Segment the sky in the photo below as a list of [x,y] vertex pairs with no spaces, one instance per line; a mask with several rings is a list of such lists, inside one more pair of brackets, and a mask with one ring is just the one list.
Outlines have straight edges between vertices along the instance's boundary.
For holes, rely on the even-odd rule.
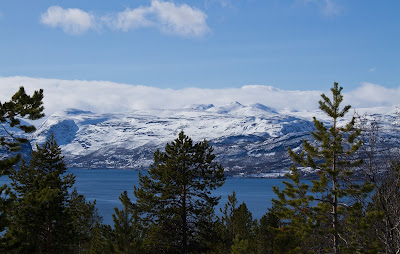
[[[125,109],[177,105],[193,101],[201,103],[210,101],[208,94],[220,93],[223,98],[211,97],[220,103],[237,98],[230,91],[236,91],[241,101],[263,100],[267,104],[277,103],[273,96],[267,95],[262,99],[262,95],[254,92],[256,87],[260,92],[273,91],[297,92],[308,91],[313,96],[332,87],[333,82],[338,82],[354,97],[360,98],[355,104],[375,106],[400,103],[396,97],[400,84],[400,1],[394,0],[379,1],[373,0],[147,0],[136,1],[116,0],[111,1],[45,0],[32,1],[28,0],[0,1],[0,88],[2,92],[0,100],[12,93],[19,85],[29,86],[29,82],[35,85],[34,89],[45,88],[52,97],[64,91],[63,98],[47,98],[48,107],[53,108],[57,101],[68,100],[65,106],[75,103],[102,111],[126,108],[121,103],[121,99],[132,93],[138,102],[124,102],[130,106]],[[105,92],[118,104],[99,107],[89,103],[103,97]],[[174,101],[181,99],[177,94],[188,96],[180,104]],[[306,98],[298,107],[308,107]],[[72,97],[79,93],[81,104]],[[371,103],[365,102],[364,95],[378,98],[367,98]],[[150,93],[155,91],[159,97],[152,97]],[[143,98],[152,99],[151,106]],[[65,86],[71,97],[66,97]],[[250,87],[254,88],[251,93],[247,93]],[[278,107],[287,107],[281,103]]]

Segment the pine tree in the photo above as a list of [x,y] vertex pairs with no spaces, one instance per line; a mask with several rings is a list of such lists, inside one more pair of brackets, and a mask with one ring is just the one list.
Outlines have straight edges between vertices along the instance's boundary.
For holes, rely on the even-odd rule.
[[112,253],[129,254],[136,254],[143,253],[142,246],[143,239],[142,238],[142,229],[139,223],[139,217],[136,209],[134,207],[136,206],[131,201],[126,191],[124,191],[119,198],[123,205],[123,209],[114,208],[115,212],[112,216],[114,224],[113,235],[114,242],[112,244]]
[[134,193],[137,199],[137,206],[143,216],[143,221],[146,227],[146,247],[155,246],[154,253],[187,253],[204,252],[209,246],[211,239],[210,235],[213,230],[215,220],[214,209],[220,198],[212,195],[211,191],[223,185],[225,180],[222,166],[214,162],[213,150],[207,141],[194,144],[192,140],[181,131],[177,139],[165,147],[165,152],[155,151],[154,156],[154,163],[150,168],[147,175],[139,175],[140,188],[135,188]]
[[[21,124],[21,119],[36,120],[44,116],[42,103],[43,95],[43,90],[35,91],[32,96],[27,95],[23,87],[20,87],[19,91],[13,95],[10,101],[3,103],[0,102],[0,127],[5,131],[5,136],[0,136],[0,146],[4,147],[7,151],[12,153],[14,156],[3,158],[0,162],[0,176],[8,175],[10,171],[20,160],[21,156],[17,153],[20,149],[22,143],[28,143],[27,139],[15,136],[7,127],[15,127],[20,129],[27,133],[35,132],[35,127]],[[4,232],[9,223],[9,215],[6,211],[10,211],[15,197],[8,185],[4,185],[0,187],[0,232]]]
[[[274,191],[279,198],[273,200],[277,213],[281,220],[290,220],[289,225],[281,230],[301,239],[301,246],[296,247],[294,252],[308,251],[337,253],[343,252],[348,248],[355,248],[351,239],[346,239],[347,231],[345,214],[354,214],[356,209],[360,215],[364,213],[363,207],[359,201],[366,197],[373,189],[373,185],[367,182],[359,183],[352,178],[354,172],[352,168],[360,165],[362,161],[353,157],[361,146],[361,141],[357,140],[361,130],[355,128],[355,120],[354,116],[345,126],[339,125],[339,121],[347,114],[351,107],[346,105],[343,109],[339,108],[343,98],[341,93],[342,87],[338,88],[338,83],[334,83],[332,90],[333,99],[329,99],[325,94],[321,95],[322,99],[319,103],[320,108],[331,120],[331,127],[326,127],[323,122],[319,121],[314,117],[315,131],[311,133],[316,142],[311,143],[305,140],[303,143],[304,151],[298,154],[289,149],[289,154],[295,163],[304,167],[312,168],[318,175],[318,180],[312,180],[311,186],[301,181],[299,169],[294,164],[287,176],[291,182],[283,181],[286,187],[282,190],[274,186]],[[367,246],[357,246],[357,251],[362,251]]]
[[37,150],[33,151],[31,160],[28,165],[23,161],[20,168],[11,172],[10,177],[12,181],[11,185],[17,196],[11,213],[12,222],[5,234],[2,248],[8,253],[83,253],[88,252],[90,248],[91,232],[94,226],[101,221],[94,204],[86,202],[83,196],[78,194],[75,190],[69,193],[69,189],[73,186],[75,179],[74,174],[66,174],[66,168],[60,148],[52,136],[41,146],[37,146]]
[[233,243],[231,247],[231,254],[249,254],[250,252],[249,242],[248,239],[240,239],[239,235],[236,235],[234,239],[233,238]]
[[[14,136],[14,134],[9,131],[7,127],[15,127],[22,130],[26,133],[31,133],[35,131],[35,126],[22,124],[21,119],[37,120],[44,116],[43,111],[44,107],[42,106],[43,90],[35,91],[32,96],[27,95],[23,87],[20,87],[19,91],[13,95],[10,101],[2,103],[0,101],[0,123],[1,127],[7,135],[0,137],[0,145],[4,147],[11,152],[16,152],[20,150],[20,143],[28,143],[28,140],[24,138]],[[21,156],[18,153],[16,156],[0,160],[0,176],[7,174],[12,167],[19,162]]]
[[252,240],[253,236],[253,227],[254,225],[252,217],[252,213],[248,210],[247,206],[244,202],[240,205],[234,210],[232,219],[234,231],[234,235],[239,237],[239,239],[246,239],[250,241]]
[[228,202],[224,204],[224,209],[220,208],[221,214],[222,212],[222,218],[221,216],[219,225],[220,224],[218,228],[220,232],[220,236],[221,240],[218,245],[221,250],[220,252],[225,253],[229,253],[235,237],[234,218],[233,220],[234,212],[237,208],[236,206],[238,202],[235,190],[234,192],[233,190],[232,195],[228,195]]
[[[217,249],[224,253],[229,253],[233,251],[233,248],[240,248],[242,248],[238,246],[243,246],[243,244],[246,244],[247,251],[253,250],[253,252],[256,248],[254,240],[254,230],[255,222],[252,218],[252,213],[248,210],[247,206],[244,202],[237,207],[236,206],[238,202],[237,200],[235,191],[233,191],[232,195],[228,195],[228,202],[225,204],[224,209],[220,208],[223,217],[219,218],[220,223],[219,228],[220,232],[219,234],[221,239],[218,243]],[[236,245],[235,247],[232,245]]]
[[106,254],[113,253],[114,251],[113,245],[115,240],[113,236],[113,231],[110,225],[105,225],[98,222],[97,222],[91,232],[90,251],[86,253],[95,254]]
[[100,216],[96,207],[96,199],[92,202],[87,202],[84,196],[78,193],[76,187],[70,194],[68,199],[67,211],[69,216],[71,217],[73,237],[70,241],[71,245],[70,244],[71,253],[89,253],[92,249],[92,242],[95,241],[96,233],[97,228],[100,227],[103,220],[101,216]]
[[255,229],[254,227],[255,240],[257,248],[257,253],[274,253],[275,239],[278,230],[281,226],[281,222],[279,218],[275,214],[273,207],[264,215],[262,217],[256,224]]

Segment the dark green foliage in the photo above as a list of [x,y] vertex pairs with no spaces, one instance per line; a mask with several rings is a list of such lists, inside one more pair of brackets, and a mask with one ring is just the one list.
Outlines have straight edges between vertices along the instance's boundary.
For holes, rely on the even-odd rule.
[[[362,251],[364,246],[357,245],[350,235],[346,220],[355,214],[367,216],[364,212],[363,207],[359,200],[365,199],[373,189],[373,185],[368,182],[360,184],[352,180],[353,173],[352,168],[359,165],[363,162],[354,158],[361,145],[361,141],[357,140],[361,130],[354,127],[355,121],[354,117],[344,126],[339,126],[339,120],[348,113],[350,106],[339,109],[343,98],[341,94],[342,88],[335,82],[332,91],[332,100],[323,94],[321,95],[322,99],[319,103],[321,109],[331,120],[331,126],[327,127],[320,121],[314,118],[315,131],[311,133],[316,142],[312,143],[305,141],[303,142],[304,151],[298,154],[289,149],[289,154],[295,163],[301,166],[312,168],[318,175],[318,179],[312,181],[311,187],[300,180],[300,174],[296,166],[292,166],[290,174],[285,175],[292,181],[284,181],[285,189],[281,190],[277,187],[273,187],[278,198],[273,201],[280,219],[291,222],[283,229],[283,235],[291,235],[300,239],[301,246],[294,248],[294,252],[317,252],[336,253],[343,252],[350,248],[355,251]],[[366,225],[359,225],[361,230]]]
[[[5,147],[7,151],[14,153],[20,151],[20,144],[29,142],[26,139],[14,136],[7,128],[7,126],[18,128],[28,133],[35,131],[35,126],[27,126],[22,124],[20,119],[27,118],[25,119],[35,120],[44,116],[42,103],[43,95],[43,91],[41,90],[37,91],[31,96],[26,95],[24,88],[20,87],[19,91],[13,96],[9,102],[0,103],[0,128],[7,134],[0,137],[0,146]],[[10,222],[9,211],[11,210],[15,197],[8,186],[4,185],[0,187],[0,233],[4,231]],[[0,177],[9,174],[10,170],[20,161],[21,156],[17,153],[15,156],[6,158],[0,160]]]
[[219,221],[217,229],[219,237],[220,238],[217,245],[215,245],[213,249],[218,253],[238,253],[242,252],[251,253],[256,253],[259,248],[259,242],[257,237],[262,237],[257,233],[260,233],[257,221],[252,219],[252,213],[248,210],[247,205],[243,203],[237,207],[236,193],[234,191],[232,195],[228,195],[228,202],[225,204],[224,209],[221,209],[222,215]]
[[85,199],[74,190],[70,195],[68,191],[75,183],[75,176],[71,174],[66,174],[66,169],[60,149],[52,136],[43,146],[37,146],[37,150],[32,152],[32,159],[28,165],[23,162],[20,169],[13,171],[10,175],[13,189],[17,196],[11,214],[12,222],[2,240],[2,249],[8,253],[87,253],[90,247],[91,233],[96,224],[100,219],[93,203],[86,203]]
[[219,221],[220,221],[218,229],[220,233],[219,235],[220,235],[221,240],[218,245],[219,245],[219,248],[222,253],[229,253],[231,246],[234,243],[232,242],[235,237],[235,230],[234,226],[233,217],[234,212],[236,209],[237,202],[236,193],[233,191],[232,195],[228,195],[228,202],[224,205],[224,209],[220,209],[223,215],[222,216]]
[[[6,132],[8,136],[0,137],[0,145],[12,152],[19,151],[21,143],[27,143],[28,140],[18,137],[14,137],[13,133],[9,132],[6,127],[5,124],[11,127],[15,127],[20,129],[27,133],[35,132],[35,127],[31,125],[22,125],[20,119],[38,120],[44,116],[43,111],[44,107],[42,106],[43,90],[35,91],[32,96],[27,95],[23,87],[20,87],[19,91],[13,95],[10,101],[2,103],[0,101],[0,122],[1,128]],[[0,176],[5,174],[19,161],[20,157],[18,154],[17,156],[0,161]]]
[[251,212],[248,209],[245,203],[242,203],[239,207],[234,210],[232,219],[235,238],[237,237],[240,239],[245,239],[250,240],[253,236],[253,221]]
[[[255,253],[274,253],[275,245],[275,238],[277,234],[281,227],[281,222],[279,218],[275,214],[274,210],[272,209],[266,213],[259,221],[254,227],[255,241],[257,252]],[[275,253],[281,253],[280,251]]]
[[71,219],[73,229],[73,237],[70,242],[72,243],[70,247],[73,253],[89,253],[92,249],[92,243],[96,235],[96,229],[101,226],[102,218],[98,213],[98,209],[96,207],[96,201],[92,202],[87,202],[84,196],[77,193],[75,188],[70,195],[68,204],[67,211]]
[[23,162],[19,170],[15,170],[9,177],[13,180],[12,185],[17,194],[17,199],[12,214],[12,224],[5,235],[10,252],[21,253],[64,253],[69,244],[69,240],[73,237],[71,219],[66,208],[68,204],[68,189],[72,187],[74,180],[74,175],[62,175],[67,171],[61,155],[61,151],[52,137],[41,147],[37,145],[37,151],[33,151],[31,160],[29,166]]
[[113,243],[115,240],[113,235],[113,231],[110,225],[104,225],[97,222],[91,232],[90,250],[85,253],[96,254],[108,254],[113,253]]
[[142,229],[137,211],[128,196],[126,191],[124,191],[119,198],[123,205],[123,210],[119,210],[118,208],[114,208],[116,212],[112,215],[114,224],[113,235],[114,242],[112,244],[112,253],[131,254],[136,254],[143,253],[142,245],[143,243],[142,234],[143,230]]
[[233,243],[231,247],[231,253],[234,254],[246,254],[250,253],[250,248],[248,239],[240,239],[239,235],[236,235],[234,239],[233,238]]
[[214,162],[213,150],[207,141],[195,143],[181,131],[178,138],[170,144],[166,145],[164,153],[158,150],[154,153],[154,163],[150,168],[147,175],[139,175],[140,188],[135,188],[134,193],[137,199],[137,208],[141,213],[146,232],[145,243],[146,249],[151,249],[155,253],[201,253],[206,251],[216,239],[209,232],[214,232],[215,222],[214,209],[220,198],[211,195],[211,191],[221,186],[225,180],[222,166]]

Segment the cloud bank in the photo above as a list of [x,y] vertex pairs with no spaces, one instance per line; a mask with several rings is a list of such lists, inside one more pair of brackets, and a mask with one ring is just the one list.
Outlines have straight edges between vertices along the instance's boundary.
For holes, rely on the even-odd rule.
[[104,16],[95,16],[89,13],[79,9],[64,9],[59,6],[50,6],[47,11],[41,15],[41,23],[54,28],[61,28],[66,34],[76,35],[84,33],[92,29],[96,29],[100,27],[106,26],[113,30],[117,30],[126,32],[132,30],[151,27],[159,29],[162,33],[177,35],[187,37],[202,37],[210,30],[206,23],[207,15],[200,10],[185,4],[177,5],[172,2],[166,2],[158,0],[152,0],[150,6],[142,6],[132,9],[127,8],[126,10],[113,14],[108,14]]
[[[146,86],[124,84],[102,81],[61,80],[23,77],[0,77],[0,101],[8,101],[20,86],[24,86],[28,94],[32,94],[34,90],[44,89],[44,100],[45,112],[47,116],[59,110],[67,108],[76,108],[100,113],[115,112],[128,112],[133,110],[156,109],[168,109],[181,108],[194,104],[212,104],[220,106],[236,101],[246,105],[260,103],[278,110],[306,111],[317,110],[321,93],[324,92],[328,95],[331,91],[312,91],[282,90],[270,86],[256,85],[249,85],[238,88],[214,89],[188,88],[176,90],[172,89],[164,89]],[[365,83],[353,91],[344,91],[344,103],[349,104],[356,108],[362,108],[400,105],[400,88],[391,89],[369,83]]]

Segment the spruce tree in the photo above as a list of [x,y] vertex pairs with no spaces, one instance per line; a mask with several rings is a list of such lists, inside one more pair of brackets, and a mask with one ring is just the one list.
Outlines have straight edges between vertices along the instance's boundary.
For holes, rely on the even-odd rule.
[[206,140],[195,144],[182,130],[176,140],[166,145],[164,153],[158,150],[154,153],[154,163],[150,168],[147,175],[139,174],[140,188],[135,187],[134,193],[137,199],[137,206],[142,214],[146,229],[146,247],[154,246],[154,253],[201,253],[210,247],[210,243],[213,239],[211,235],[215,221],[214,209],[220,198],[212,195],[211,191],[223,185],[225,180],[222,166],[214,162],[213,149]]
[[[281,230],[285,233],[289,234],[300,240],[297,247],[292,250],[296,252],[313,252],[336,253],[345,252],[348,248],[354,250],[354,245],[352,239],[346,239],[347,234],[346,219],[346,214],[362,214],[366,211],[360,203],[373,189],[373,185],[367,182],[360,183],[351,178],[354,174],[353,168],[360,165],[362,161],[354,157],[362,142],[358,140],[361,130],[355,128],[355,120],[354,116],[346,125],[339,125],[339,121],[347,114],[352,106],[339,107],[344,97],[341,93],[343,87],[338,87],[338,83],[334,83],[332,90],[332,100],[324,94],[321,95],[322,99],[319,103],[319,107],[331,120],[331,124],[328,128],[324,123],[314,118],[315,131],[311,133],[314,139],[314,143],[304,140],[303,145],[304,150],[299,154],[289,149],[289,155],[297,165],[313,169],[317,174],[317,179],[312,181],[311,186],[303,181],[297,166],[293,165],[290,173],[285,176],[291,181],[284,181],[285,189],[281,190],[274,185],[274,191],[279,199],[272,199],[280,220],[289,221],[288,225]],[[362,252],[367,246],[357,246],[356,251]],[[280,236],[281,240],[286,238]]]

